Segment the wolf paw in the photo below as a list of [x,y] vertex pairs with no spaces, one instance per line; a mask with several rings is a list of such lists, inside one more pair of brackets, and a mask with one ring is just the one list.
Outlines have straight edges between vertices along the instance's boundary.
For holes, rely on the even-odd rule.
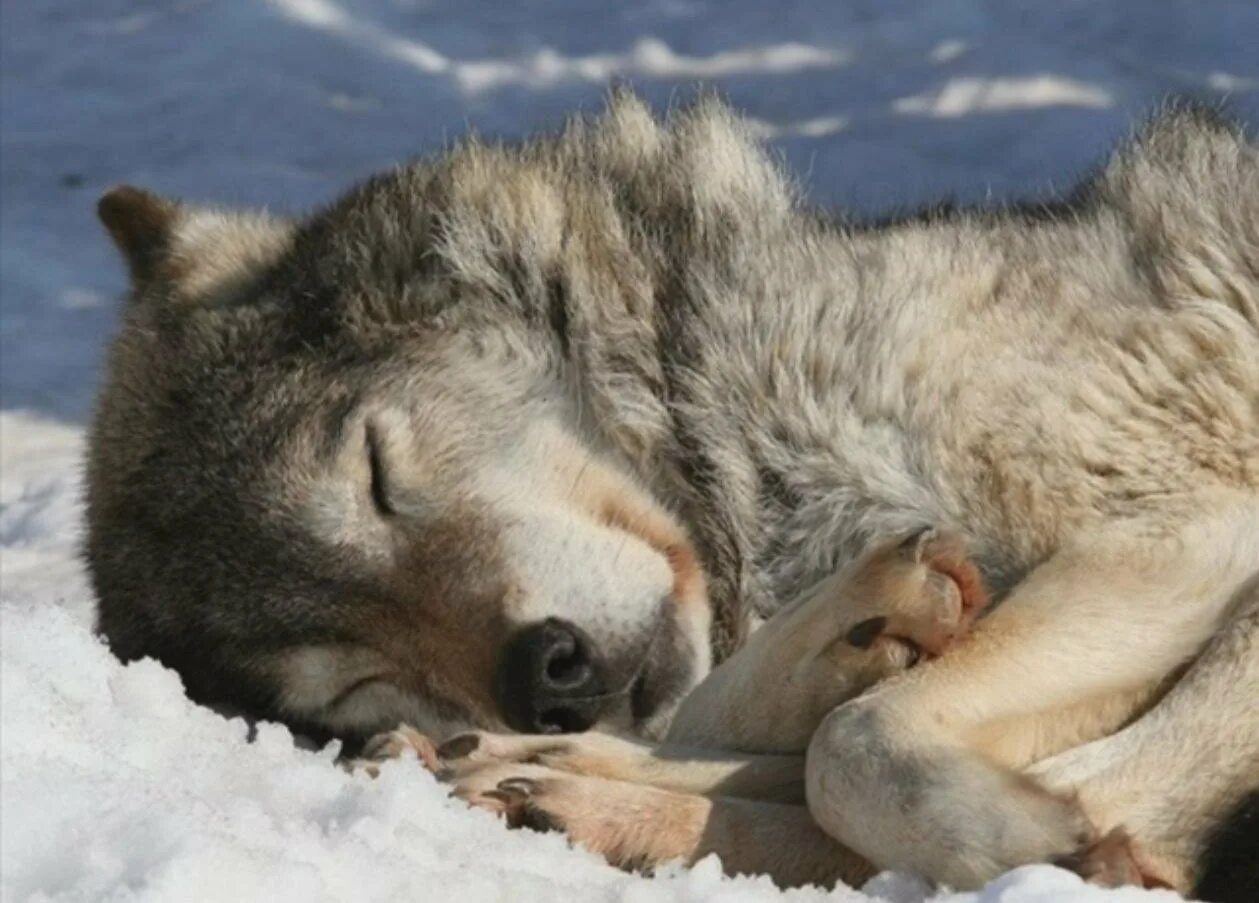
[[837,706],[866,687],[940,655],[966,635],[989,601],[977,568],[966,554],[965,544],[959,536],[929,527],[874,551],[828,593],[827,606],[843,614],[838,636],[819,658],[822,678],[836,673],[850,676],[845,696],[829,700]]
[[503,767],[486,767],[458,780],[451,791],[451,795],[466,802],[473,807],[484,810],[501,817],[509,828],[527,828],[539,831],[565,831],[565,826],[559,815],[546,806],[548,784],[555,779],[546,777],[541,770]]
[[703,833],[709,801],[640,785],[560,773],[539,766],[507,764],[483,767],[456,780],[452,795],[502,818],[509,827],[559,832],[620,868],[645,871],[664,861],[689,858]]
[[858,648],[868,648],[880,639],[899,641],[909,646],[913,652],[911,665],[923,657],[936,657],[968,633],[979,614],[988,604],[988,597],[978,570],[967,554],[964,541],[958,535],[927,527],[911,535],[891,548],[873,556],[853,578],[850,596],[855,606],[872,608],[873,617],[861,620],[850,629],[845,637],[849,644]]

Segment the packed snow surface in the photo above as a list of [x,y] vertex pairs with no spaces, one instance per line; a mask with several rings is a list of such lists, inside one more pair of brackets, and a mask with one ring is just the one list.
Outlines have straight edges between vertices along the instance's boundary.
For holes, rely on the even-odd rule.
[[[437,151],[468,129],[504,138],[555,126],[571,110],[595,108],[609,79],[629,80],[659,108],[686,98],[695,79],[715,84],[756,123],[818,200],[863,213],[898,208],[947,195],[963,200],[1040,194],[1068,184],[1157,101],[1173,92],[1223,102],[1246,121],[1259,123],[1259,5],[1249,0],[1165,0],[1156,4],[1079,2],[655,0],[615,4],[599,0],[275,0],[269,3],[196,0],[43,0],[0,7],[0,387],[0,589],[0,694],[0,895],[3,899],[286,900],[769,900],[780,895],[766,878],[725,879],[714,859],[648,879],[622,874],[554,835],[506,832],[492,817],[457,804],[414,762],[392,763],[375,782],[334,768],[332,750],[303,750],[281,726],[262,725],[251,743],[244,724],[188,702],[176,675],[149,660],[120,666],[92,634],[92,597],[78,559],[82,435],[125,275],[92,216],[93,199],[111,183],[132,182],[185,198],[297,211],[330,199],[352,181],[403,158]],[[1066,872],[1040,865],[1011,872],[981,892],[941,898],[1005,903],[1154,900],[1159,893],[1093,890]],[[858,889],[791,891],[791,899],[919,901],[931,893],[911,877],[885,875]]]

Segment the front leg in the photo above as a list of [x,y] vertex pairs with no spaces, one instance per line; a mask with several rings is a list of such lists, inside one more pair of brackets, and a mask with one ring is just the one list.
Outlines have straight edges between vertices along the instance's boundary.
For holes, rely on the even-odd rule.
[[[666,862],[693,863],[714,852],[728,874],[769,874],[782,888],[806,884],[861,883],[874,873],[869,864],[834,841],[816,825],[803,802],[803,756],[756,756],[704,751],[662,751],[634,741],[594,733],[556,736],[507,735],[476,732],[457,735],[436,748],[427,738],[406,725],[368,741],[361,758],[350,764],[375,773],[384,760],[415,754],[422,765],[453,785],[453,794],[475,806],[503,815],[509,826],[561,831],[618,867],[648,871]],[[718,791],[757,799],[718,796]],[[762,799],[796,800],[795,805]]]
[[783,753],[802,753],[819,722],[836,706],[885,679],[939,655],[965,635],[989,599],[960,537],[927,528],[910,536],[875,547],[852,564],[824,580],[760,627],[739,651],[720,665],[684,699],[665,739],[668,745]]
[[510,826],[562,831],[576,843],[600,855],[619,868],[648,872],[669,861],[692,864],[710,854],[718,855],[727,874],[769,874],[780,887],[843,882],[856,885],[874,874],[868,863],[843,848],[815,825],[805,806],[706,797],[639,785],[554,771],[539,765],[497,764],[473,770],[456,782],[454,794],[475,806],[500,814]]
[[830,714],[810,742],[806,768],[806,792],[810,809],[823,829],[882,867],[915,871],[956,887],[974,887],[1017,865],[1066,857],[1095,841],[1094,829],[1072,797],[1056,795],[1013,769],[1028,763],[1001,758],[1010,748],[990,742],[1004,722],[1034,723],[1037,711],[1052,718],[1087,699],[1119,694],[1145,699],[1139,690],[1159,681],[1194,655],[1217,629],[1231,597],[1259,561],[1259,542],[1253,539],[1254,503],[1218,500],[1199,509],[1213,512],[1175,532],[1165,526],[1136,523],[1082,537],[1034,571],[1003,605],[946,657],[879,687]]
[[486,732],[469,732],[450,738],[435,753],[441,775],[457,778],[488,766],[516,764],[535,765],[566,773],[650,786],[686,794],[803,804],[804,754],[752,754],[671,746],[654,746],[643,742],[595,732],[560,735],[497,734]]

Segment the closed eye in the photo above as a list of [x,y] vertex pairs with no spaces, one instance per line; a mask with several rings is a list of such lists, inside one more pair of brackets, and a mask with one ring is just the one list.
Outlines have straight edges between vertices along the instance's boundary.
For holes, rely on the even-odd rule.
[[381,451],[381,441],[377,430],[373,424],[367,424],[365,441],[370,471],[370,494],[374,505],[378,513],[383,516],[390,516],[396,513],[390,501],[387,470]]

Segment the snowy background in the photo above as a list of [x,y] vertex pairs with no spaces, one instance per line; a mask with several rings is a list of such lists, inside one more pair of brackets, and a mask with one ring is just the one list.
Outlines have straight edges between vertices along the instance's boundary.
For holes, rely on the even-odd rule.
[[[389,766],[377,782],[334,769],[331,754],[298,750],[282,727],[265,727],[250,745],[243,725],[188,703],[175,676],[149,661],[120,667],[90,634],[92,600],[77,560],[80,457],[103,345],[115,326],[124,273],[91,212],[97,195],[110,183],[133,182],[181,197],[299,211],[327,200],[354,180],[405,157],[437,150],[468,129],[506,137],[556,126],[569,110],[596,108],[608,78],[628,79],[658,107],[687,97],[695,80],[713,83],[751,116],[819,201],[870,213],[949,195],[965,200],[1038,193],[1068,184],[1155,102],[1173,92],[1221,101],[1252,124],[1259,123],[1259,5],[1255,0],[1087,2],[659,0],[637,3],[608,0],[238,0],[5,0],[0,8],[0,456],[0,661],[0,895],[3,899],[300,900],[761,900],[777,896],[767,879],[723,880],[713,860],[650,881],[618,873],[553,836],[505,832],[486,814],[465,811],[410,762]],[[1007,875],[978,896],[982,901],[1154,900],[1159,894],[1091,891],[1065,872],[1037,866]],[[863,890],[872,897],[915,902],[926,892],[912,879],[884,875]],[[863,894],[839,887],[829,899],[863,900]]]

